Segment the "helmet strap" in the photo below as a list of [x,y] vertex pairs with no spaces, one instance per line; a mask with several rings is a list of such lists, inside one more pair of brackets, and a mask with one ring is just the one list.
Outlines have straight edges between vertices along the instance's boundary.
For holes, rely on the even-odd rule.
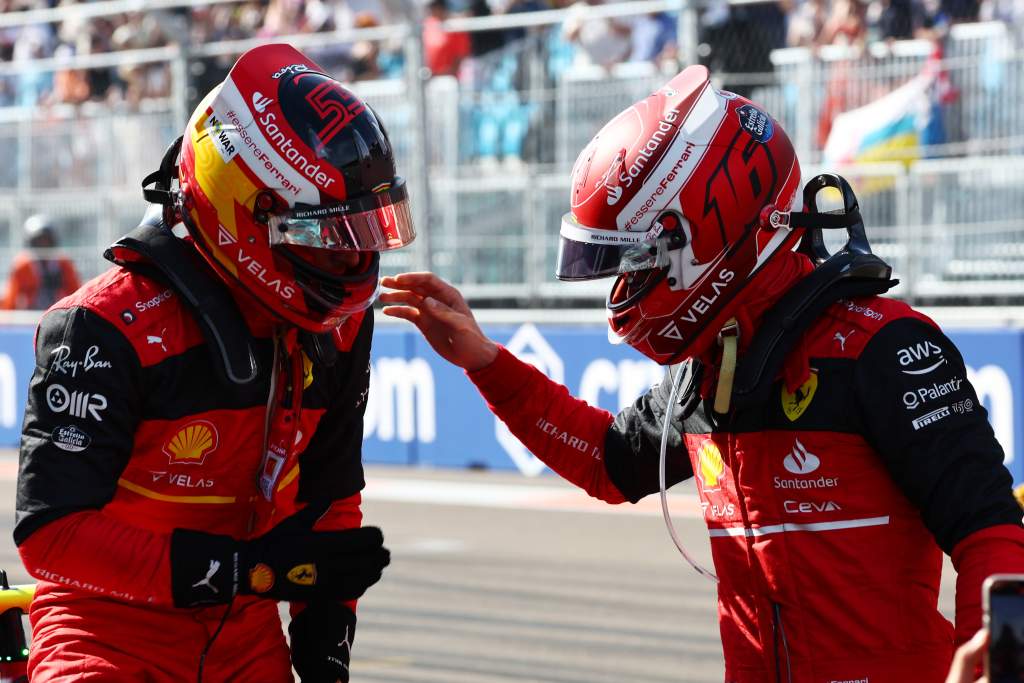
[[714,402],[714,411],[719,414],[725,414],[729,411],[737,361],[737,353],[739,333],[739,324],[735,318],[731,318],[719,331],[717,339],[723,350]]
[[[169,146],[165,152],[158,169],[149,174],[142,180],[143,194],[145,199],[149,202],[169,207],[173,206],[175,195],[171,190],[173,182],[177,179],[178,171],[178,160],[184,136],[180,136]],[[147,187],[153,184],[153,188]]]

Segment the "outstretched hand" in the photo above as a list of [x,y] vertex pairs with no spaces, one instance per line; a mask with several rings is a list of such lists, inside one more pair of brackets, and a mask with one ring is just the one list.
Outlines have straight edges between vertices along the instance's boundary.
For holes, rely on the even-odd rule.
[[498,346],[482,332],[465,300],[456,288],[431,272],[417,272],[382,278],[382,286],[395,291],[384,292],[379,299],[387,305],[382,311],[386,315],[406,320],[414,324],[437,353],[451,363],[469,371],[479,370],[493,362],[498,353]]
[[983,629],[975,634],[973,638],[964,644],[955,652],[950,671],[945,683],[987,683],[988,678],[984,676],[976,681],[975,673],[981,665],[988,640],[988,632]]

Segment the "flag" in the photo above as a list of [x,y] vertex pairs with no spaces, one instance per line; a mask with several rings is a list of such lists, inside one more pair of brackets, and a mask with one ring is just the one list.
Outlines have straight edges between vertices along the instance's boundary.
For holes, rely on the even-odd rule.
[[833,121],[823,152],[823,162],[827,165],[837,165],[868,162],[893,161],[911,162],[928,155],[927,146],[946,143],[942,107],[957,96],[941,66],[941,52],[938,47],[930,57],[919,74],[903,85],[865,106],[839,114]]

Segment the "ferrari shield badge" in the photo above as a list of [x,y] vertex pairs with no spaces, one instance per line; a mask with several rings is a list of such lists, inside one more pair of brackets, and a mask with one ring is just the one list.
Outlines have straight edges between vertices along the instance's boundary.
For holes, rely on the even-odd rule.
[[800,418],[809,406],[812,401],[816,391],[818,383],[817,373],[812,371],[807,381],[791,393],[783,382],[781,389],[781,405],[784,413],[789,420],[793,422]]

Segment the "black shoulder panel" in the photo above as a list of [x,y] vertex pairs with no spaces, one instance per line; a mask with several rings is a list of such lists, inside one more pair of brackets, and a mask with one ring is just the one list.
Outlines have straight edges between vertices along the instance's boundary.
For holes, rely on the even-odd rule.
[[922,512],[923,520],[947,554],[961,540],[973,532],[997,524],[1021,524],[1021,510],[1011,493],[1012,478],[1002,463],[1004,456],[966,372],[964,361],[955,346],[941,331],[921,320],[906,317],[887,324],[870,341],[857,362],[854,381],[867,439],[882,457],[896,484]]
[[51,310],[43,317],[36,336],[36,367],[31,379],[21,441],[14,538],[19,544],[35,530],[53,519],[84,509],[99,509],[113,498],[118,478],[130,456],[141,404],[141,370],[139,360],[129,341],[107,321],[84,307]]
[[363,430],[363,420],[369,388],[370,370],[370,352],[374,323],[372,310],[368,310],[350,350],[346,352],[338,351],[332,365],[322,365],[321,372],[327,373],[331,381],[326,389],[331,401],[307,447],[300,457],[299,500],[304,501],[320,498],[332,500],[343,498],[358,492],[365,485],[361,461]]

